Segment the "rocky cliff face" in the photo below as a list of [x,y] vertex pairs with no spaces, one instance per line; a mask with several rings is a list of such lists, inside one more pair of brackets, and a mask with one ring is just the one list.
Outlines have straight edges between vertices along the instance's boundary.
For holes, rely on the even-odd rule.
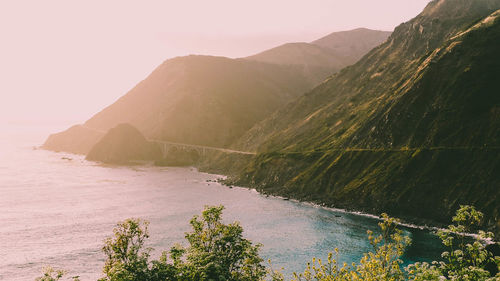
[[489,226],[498,230],[500,215],[500,131],[500,97],[496,81],[500,74],[500,24],[499,15],[500,1],[482,1],[442,0],[431,2],[419,16],[397,28],[387,42],[376,48],[355,65],[347,68],[254,127],[239,141],[238,148],[262,152],[239,177],[239,183],[254,186],[264,191],[294,196],[303,199],[327,203],[338,207],[351,208],[377,213],[383,211],[401,217],[427,219],[446,223],[459,204],[473,204],[486,213]]

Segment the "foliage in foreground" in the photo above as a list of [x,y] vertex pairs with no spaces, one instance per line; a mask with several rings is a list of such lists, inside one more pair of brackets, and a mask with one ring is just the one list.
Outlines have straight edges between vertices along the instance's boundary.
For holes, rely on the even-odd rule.
[[[55,269],[49,266],[44,268],[43,269],[43,274],[42,276],[35,279],[35,281],[57,281],[61,279],[66,273],[64,270],[59,269]],[[74,281],[80,281],[79,276],[75,276],[71,278]]]
[[99,281],[146,280],[154,281],[165,280],[201,280],[228,280],[243,281],[260,280],[266,275],[266,270],[259,255],[260,245],[254,245],[242,236],[243,229],[238,223],[224,224],[221,218],[223,206],[207,207],[200,216],[195,216],[190,222],[193,232],[186,233],[185,237],[189,244],[186,248],[176,244],[167,252],[163,252],[160,259],[149,261],[151,249],[144,249],[144,242],[149,237],[148,230],[148,223],[139,219],[129,219],[118,224],[114,231],[114,237],[107,238],[103,251],[107,257],[104,268],[105,277]]
[[[416,263],[405,268],[401,267],[402,262],[400,258],[404,252],[405,247],[410,244],[410,239],[402,235],[402,231],[396,228],[398,221],[383,214],[383,221],[379,223],[381,234],[375,237],[371,231],[368,232],[368,238],[374,250],[365,254],[359,263],[339,265],[333,254],[329,254],[326,264],[319,260],[313,259],[312,263],[308,263],[306,270],[300,274],[294,274],[294,281],[401,281],[405,280],[416,281],[443,281],[447,280],[462,281],[489,281],[500,280],[500,256],[494,256],[486,250],[485,240],[493,238],[493,234],[481,231],[475,232],[482,220],[482,213],[470,206],[462,206],[453,218],[454,224],[445,229],[437,232],[443,243],[450,250],[442,253],[442,261],[429,263]],[[465,233],[475,233],[472,243]],[[494,265],[495,269],[487,271],[487,265]],[[285,280],[282,276],[274,279],[280,281]],[[336,256],[339,250],[335,249]]]
[[[452,280],[469,281],[484,280],[500,280],[500,256],[494,256],[485,249],[485,245],[483,241],[494,238],[492,232],[476,231],[480,224],[484,215],[471,206],[462,206],[453,218],[454,225],[450,225],[447,229],[439,231],[438,234],[444,244],[449,250],[442,253],[443,261],[428,263],[418,263],[409,266],[407,270],[410,276],[410,280],[421,281],[427,280],[431,281]],[[492,273],[485,268],[490,264],[496,264],[496,276],[492,277]],[[474,242],[467,242],[465,235],[467,233],[475,233]]]
[[[190,222],[193,230],[184,236],[190,246],[184,247],[175,244],[168,252],[163,252],[159,260],[150,260],[150,248],[143,248],[148,235],[148,222],[138,219],[131,219],[118,223],[113,236],[106,239],[102,250],[106,256],[103,272],[105,276],[98,281],[230,281],[258,281],[262,280],[285,281],[283,273],[265,267],[259,254],[260,244],[255,245],[242,236],[243,228],[236,222],[229,224],[222,223],[222,206],[207,207],[200,216],[195,216]],[[412,241],[397,228],[399,221],[384,214],[379,225],[382,234],[376,235],[368,230],[368,238],[373,250],[366,253],[358,263],[340,265],[337,260],[338,249],[329,254],[326,263],[319,259],[313,259],[302,274],[294,273],[293,281],[401,281],[405,280],[418,281],[489,281],[500,280],[500,256],[494,256],[486,250],[485,240],[493,238],[493,234],[477,230],[484,215],[471,206],[461,206],[453,220],[454,224],[437,233],[449,250],[442,253],[442,261],[429,263],[417,263],[402,269],[401,257],[405,249]],[[38,281],[57,281],[64,275],[64,271],[47,268],[43,276],[36,279]],[[464,233],[477,233],[472,239],[466,237]],[[72,277],[76,281],[79,277]]]
[[[402,231],[396,228],[398,221],[383,214],[383,221],[379,223],[381,234],[375,237],[372,232],[368,230],[368,239],[373,249],[372,252],[365,253],[359,263],[350,265],[344,263],[341,267],[334,258],[332,253],[330,253],[326,264],[323,264],[321,260],[315,260],[307,265],[305,272],[300,274],[294,274],[294,280],[404,280],[404,273],[400,265],[402,261],[400,258],[404,251],[405,247],[411,243],[410,239],[406,236],[402,236]],[[338,255],[338,249],[335,249],[335,254]]]

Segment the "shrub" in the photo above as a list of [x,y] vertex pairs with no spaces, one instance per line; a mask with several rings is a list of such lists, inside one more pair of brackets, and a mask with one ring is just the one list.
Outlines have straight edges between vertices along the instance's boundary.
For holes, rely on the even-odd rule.
[[[261,280],[266,274],[266,270],[259,255],[260,245],[254,245],[242,236],[243,229],[238,222],[227,224],[222,223],[222,206],[206,207],[200,216],[193,217],[191,221],[192,231],[186,234],[186,238],[189,244],[187,248],[177,245],[173,246],[169,252],[163,252],[158,260],[149,261],[151,249],[144,249],[144,243],[149,236],[148,229],[148,222],[140,219],[129,219],[118,224],[114,231],[114,236],[106,239],[103,251],[107,257],[105,263],[103,271],[106,276],[99,281],[125,281],[146,280],[150,281],[171,280],[201,280],[223,280],[246,281]],[[167,260],[170,255],[171,261]]]
[[[486,250],[486,241],[493,238],[493,234],[489,232],[477,231],[484,215],[471,206],[461,206],[452,220],[455,224],[448,226],[447,229],[439,231],[438,234],[444,244],[449,250],[442,253],[443,261],[428,263],[417,263],[408,267],[409,279],[414,281],[435,280],[486,281],[500,280],[500,274],[497,270],[496,276],[492,276],[491,272],[485,269],[488,264],[495,263],[500,269],[500,257],[494,256]],[[467,238],[466,234],[474,234],[472,240]]]
[[[160,259],[149,261],[151,249],[143,247],[148,236],[148,222],[140,219],[131,219],[118,223],[113,236],[106,239],[103,249],[106,259],[103,271],[106,276],[99,281],[261,281],[267,278],[274,281],[285,281],[282,273],[262,265],[262,259],[259,255],[260,244],[255,245],[243,237],[243,229],[238,222],[227,224],[222,223],[223,206],[206,207],[200,216],[194,216],[190,222],[192,229],[185,237],[189,245],[185,247],[176,244],[167,252],[163,252]],[[478,231],[483,215],[472,206],[461,206],[453,218],[454,224],[437,233],[449,250],[442,253],[443,261],[428,263],[416,263],[402,270],[402,254],[411,241],[397,227],[399,221],[384,214],[379,225],[382,234],[376,236],[373,232],[368,231],[368,238],[373,250],[365,254],[358,263],[338,264],[338,249],[329,254],[326,263],[319,259],[313,259],[302,274],[294,273],[293,281],[398,281],[402,280],[421,281],[489,281],[500,280],[500,257],[494,256],[486,250],[485,240],[492,239],[494,234]],[[48,267],[36,281],[59,281],[65,272]],[[472,239],[466,236],[471,233],[477,233]],[[486,269],[493,264],[497,270]],[[78,281],[78,277],[73,277],[74,281]]]
[[404,272],[401,267],[402,261],[400,258],[403,253],[406,246],[410,244],[410,239],[406,236],[402,236],[402,231],[396,228],[398,221],[383,214],[382,220],[379,224],[381,231],[381,235],[375,236],[372,231],[368,231],[368,239],[374,250],[364,254],[358,265],[354,263],[350,265],[344,263],[341,267],[337,261],[338,251],[336,248],[334,253],[329,253],[327,262],[323,263],[321,259],[313,259],[312,263],[308,263],[304,273],[298,274],[294,274],[294,281],[310,280],[323,281],[348,281],[363,280],[367,281],[378,280],[385,280],[389,281],[404,280]]
[[191,220],[192,232],[186,234],[186,238],[189,242],[189,246],[186,250],[187,254],[187,274],[190,280],[226,280],[243,281],[260,280],[265,276],[266,270],[262,263],[262,259],[259,255],[260,244],[254,245],[242,236],[243,229],[238,222],[223,225],[221,217],[224,206],[218,206],[216,207],[208,207],[203,211],[201,216],[196,216]]

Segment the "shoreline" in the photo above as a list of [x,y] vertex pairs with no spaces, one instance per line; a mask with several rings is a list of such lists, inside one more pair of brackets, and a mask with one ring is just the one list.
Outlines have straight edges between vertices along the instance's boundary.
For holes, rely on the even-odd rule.
[[[257,192],[259,195],[288,201],[333,212],[348,214],[374,219],[381,222],[383,220],[381,216],[366,212],[352,209],[352,210],[334,207],[324,203],[297,199],[292,197],[288,197],[281,195],[270,193],[261,192],[256,187],[248,187],[224,183],[230,176],[201,171],[196,166],[191,166],[199,172],[219,176],[227,178],[218,182],[222,185],[232,188],[239,188],[251,190]],[[393,216],[397,220],[396,224],[402,227],[427,231],[437,236],[437,231],[446,231],[448,225],[431,221],[429,220],[418,218],[403,218]],[[486,244],[493,244],[497,243],[499,237],[495,237],[495,239],[479,239]],[[452,232],[455,234],[473,238],[477,238],[479,234],[471,233],[460,233]],[[420,220],[423,223],[419,223]]]
[[[311,207],[318,208],[332,212],[354,215],[374,219],[380,221],[382,220],[381,216],[371,213],[354,209],[346,209],[330,206],[326,203],[303,200],[287,196],[259,191],[256,187],[235,185],[226,181],[230,180],[230,176],[219,173],[201,169],[196,166],[166,166],[156,165],[154,161],[130,161],[129,163],[115,164],[104,163],[96,161],[87,160],[84,158],[81,160],[99,164],[105,167],[132,167],[167,168],[178,168],[195,169],[197,172],[217,177],[216,178],[215,182],[228,188],[238,188],[250,190],[255,192],[262,196],[289,201]],[[445,230],[447,225],[440,223],[424,219],[410,217],[406,218],[398,217],[393,217],[399,221],[397,225],[407,228],[422,230],[438,235],[436,231]],[[44,148],[43,146],[38,146],[37,149],[48,151],[58,154],[81,156],[85,157],[85,155],[77,153],[61,151],[56,151]],[[462,235],[469,237],[476,238],[478,234],[468,233],[459,233]],[[498,238],[497,236],[495,240],[489,239],[483,241],[487,244],[493,244],[497,242]],[[61,159],[65,159],[64,155]]]
[[[238,188],[250,190],[257,192],[259,195],[292,202],[301,204],[307,206],[318,208],[332,212],[341,213],[359,216],[374,219],[378,221],[382,221],[383,217],[361,211],[353,211],[345,209],[327,206],[326,204],[317,203],[309,201],[304,201],[279,195],[269,194],[263,193],[252,187],[248,187],[233,185],[229,185],[222,182],[218,182],[222,185],[232,188]],[[399,221],[395,222],[399,226],[411,229],[416,229],[429,232],[437,236],[437,231],[446,231],[447,229],[443,227],[436,226],[424,224],[422,225],[417,222],[413,223],[398,217],[392,217]],[[460,233],[452,232],[455,234],[473,238],[477,238],[479,234],[469,233]],[[488,245],[497,243],[497,241],[492,239],[479,239]],[[205,172],[199,171],[195,166],[194,168],[199,172],[212,175],[221,176],[227,177],[227,176]]]

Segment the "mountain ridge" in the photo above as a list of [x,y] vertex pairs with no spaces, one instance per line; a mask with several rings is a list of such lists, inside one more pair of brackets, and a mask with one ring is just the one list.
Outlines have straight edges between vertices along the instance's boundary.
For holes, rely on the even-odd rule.
[[392,31],[375,30],[366,28],[357,28],[352,30],[333,32],[323,37],[309,43],[311,44],[327,48],[332,50],[342,56],[351,58],[353,63],[358,60],[376,46],[384,42],[392,33]]
[[[325,55],[313,66],[308,65],[309,59],[291,65],[275,64],[242,58],[232,59],[224,57],[196,55],[168,59],[159,66],[146,78],[115,102],[93,116],[81,126],[50,136],[43,147],[53,150],[64,150],[69,152],[86,153],[92,148],[92,139],[96,144],[100,137],[89,128],[106,131],[122,123],[127,123],[139,129],[146,137],[174,142],[219,147],[227,147],[256,123],[269,115],[275,110],[287,102],[299,96],[347,63],[342,61],[338,66],[339,57],[329,51],[322,51]],[[86,139],[85,143],[73,147],[71,143],[78,143],[80,139]],[[326,62],[326,57],[335,62],[335,66]],[[319,51],[323,47],[313,46]],[[94,136],[89,139],[86,134]]]
[[329,76],[346,66],[353,64],[374,47],[384,42],[390,36],[391,32],[387,31],[372,30],[365,28],[358,28],[353,30],[333,32],[321,38],[309,43],[303,42],[287,43],[244,58],[245,59],[283,65],[302,65],[307,76],[316,78],[311,81],[315,85],[321,82]]
[[[417,68],[423,55],[428,55],[442,44],[445,40],[458,32],[471,26],[488,15],[493,10],[488,3],[496,2],[498,7],[500,1],[471,1],[484,9],[479,12],[466,13],[458,18],[439,17],[440,24],[436,23],[435,18],[422,16],[422,14],[428,14],[429,9],[433,10],[437,1],[430,2],[423,12],[412,20],[398,26],[386,42],[370,51],[364,58],[355,64],[345,68],[311,91],[284,106],[270,117],[257,124],[236,143],[233,147],[256,151],[258,146],[261,152],[271,147],[278,148],[301,149],[299,144],[295,142],[297,135],[290,133],[295,131],[312,136],[319,140],[326,139],[331,136],[330,131],[322,128],[323,124],[311,124],[316,119],[328,120],[326,126],[336,130],[340,127],[345,130],[353,130],[345,124],[352,124],[352,119],[359,115],[356,110],[366,112],[369,107],[377,104],[377,100],[368,98],[374,95],[380,95],[378,99],[388,96],[384,92],[396,91],[409,79],[408,74]],[[352,105],[356,104],[356,100],[362,100],[366,99],[372,103],[356,108],[348,108]],[[338,120],[339,110],[343,111],[349,118]],[[464,2],[470,3],[466,1],[452,0],[452,4]],[[387,75],[390,79],[388,88],[388,80],[384,79]],[[419,31],[430,29],[424,33]],[[442,9],[447,8],[441,4]],[[340,122],[337,126],[332,126]]]

